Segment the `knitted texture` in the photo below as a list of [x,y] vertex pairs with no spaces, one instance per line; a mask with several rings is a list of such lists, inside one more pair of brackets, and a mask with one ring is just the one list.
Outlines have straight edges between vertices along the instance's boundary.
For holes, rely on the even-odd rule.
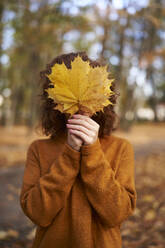
[[32,142],[28,147],[20,198],[20,204],[24,214],[37,226],[32,248],[122,248],[122,242],[120,227],[122,222],[132,215],[136,207],[137,194],[135,186],[134,159],[134,152],[132,144],[127,139],[112,135],[99,138],[91,145],[82,145],[80,151],[74,150],[67,142],[67,135],[62,135],[56,139],[38,139]]

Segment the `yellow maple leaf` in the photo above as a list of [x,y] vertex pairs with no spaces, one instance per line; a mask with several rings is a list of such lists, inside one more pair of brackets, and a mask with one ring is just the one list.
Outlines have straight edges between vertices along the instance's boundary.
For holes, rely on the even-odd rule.
[[57,103],[56,109],[63,113],[69,113],[72,115],[78,111],[86,112],[92,115],[97,111],[103,110],[104,106],[111,104],[113,104],[109,99],[110,95],[116,94],[109,88],[114,80],[115,79],[108,79],[107,65],[93,68],[89,65],[89,61],[83,61],[79,54],[71,63],[71,69],[67,68],[64,63],[60,64],[55,64],[51,69],[51,73],[46,75],[49,79],[54,88],[50,88],[46,89],[49,98],[53,99],[55,103]]

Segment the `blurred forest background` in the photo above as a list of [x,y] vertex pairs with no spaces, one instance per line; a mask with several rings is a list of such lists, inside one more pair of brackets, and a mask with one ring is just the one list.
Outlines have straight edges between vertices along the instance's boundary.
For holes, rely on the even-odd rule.
[[138,196],[137,207],[134,213],[122,226],[123,248],[165,248],[165,196],[164,192],[165,180],[165,93],[165,0],[117,0],[111,1],[83,0],[0,0],[0,143],[1,147],[0,154],[0,248],[12,247],[17,248],[30,248],[34,237],[35,225],[23,214],[18,201],[24,168],[27,148],[32,140],[43,137],[35,132],[35,128],[38,121],[39,106],[38,102],[39,86],[39,74],[53,58],[63,53],[86,51],[90,58],[104,60],[110,65],[110,69],[116,79],[117,91],[121,93],[115,110],[120,118],[120,126],[115,135],[128,138],[134,146],[135,154],[135,167],[136,185]]

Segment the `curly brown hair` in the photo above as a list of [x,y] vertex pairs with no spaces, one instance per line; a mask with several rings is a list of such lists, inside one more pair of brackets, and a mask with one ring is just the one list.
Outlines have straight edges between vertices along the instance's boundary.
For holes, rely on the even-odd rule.
[[[71,61],[73,61],[75,57],[80,56],[85,61],[89,61],[91,66],[93,67],[105,65],[105,62],[99,62],[99,60],[92,61],[87,55],[85,51],[79,52],[64,54],[58,56],[53,59],[50,63],[46,65],[46,69],[40,72],[40,79],[42,95],[38,95],[41,97],[40,105],[41,103],[40,109],[39,126],[41,129],[43,134],[47,136],[50,135],[50,138],[54,138],[61,133],[65,132],[67,128],[66,126],[67,120],[71,114],[66,113],[62,113],[58,110],[53,109],[57,104],[50,98],[48,98],[48,93],[44,90],[50,88],[50,81],[46,75],[51,73],[51,67],[56,63],[60,64],[64,63],[68,69],[71,69]],[[110,105],[103,107],[103,112],[99,111],[90,117],[92,119],[100,125],[98,136],[102,138],[106,135],[110,135],[112,131],[117,130],[119,121],[118,115],[115,113],[113,104],[108,104]],[[111,95],[109,99],[112,103],[116,105],[116,100],[120,93],[117,93],[115,89],[115,82],[114,80],[110,88],[115,94]],[[111,74],[109,72],[109,78],[111,78]]]

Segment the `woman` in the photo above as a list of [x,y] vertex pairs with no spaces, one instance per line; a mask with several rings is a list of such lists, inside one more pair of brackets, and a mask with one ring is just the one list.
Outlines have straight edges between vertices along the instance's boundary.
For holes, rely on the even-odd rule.
[[[37,226],[35,237],[33,243],[32,248],[122,248],[122,242],[120,228],[121,224],[132,214],[136,206],[137,193],[136,193],[134,177],[134,151],[132,145],[127,139],[116,136],[112,134],[117,116],[115,113],[112,105],[104,106],[104,112],[100,111],[97,115],[89,116],[85,113],[78,112],[70,120],[68,115],[53,109],[56,105],[45,91],[50,83],[46,75],[51,73],[51,67],[56,63],[60,64],[64,62],[67,68],[71,68],[71,62],[79,54],[84,61],[90,61],[90,65],[94,67],[102,65],[99,62],[90,60],[85,52],[64,54],[55,58],[51,63],[47,65],[47,69],[40,73],[43,91],[41,109],[41,124],[43,132],[46,136],[50,135],[49,139],[38,139],[32,142],[28,149],[22,187],[20,197],[20,203],[24,212]],[[110,98],[111,102],[116,103],[117,93]],[[114,91],[116,86],[113,84],[110,88]]]

